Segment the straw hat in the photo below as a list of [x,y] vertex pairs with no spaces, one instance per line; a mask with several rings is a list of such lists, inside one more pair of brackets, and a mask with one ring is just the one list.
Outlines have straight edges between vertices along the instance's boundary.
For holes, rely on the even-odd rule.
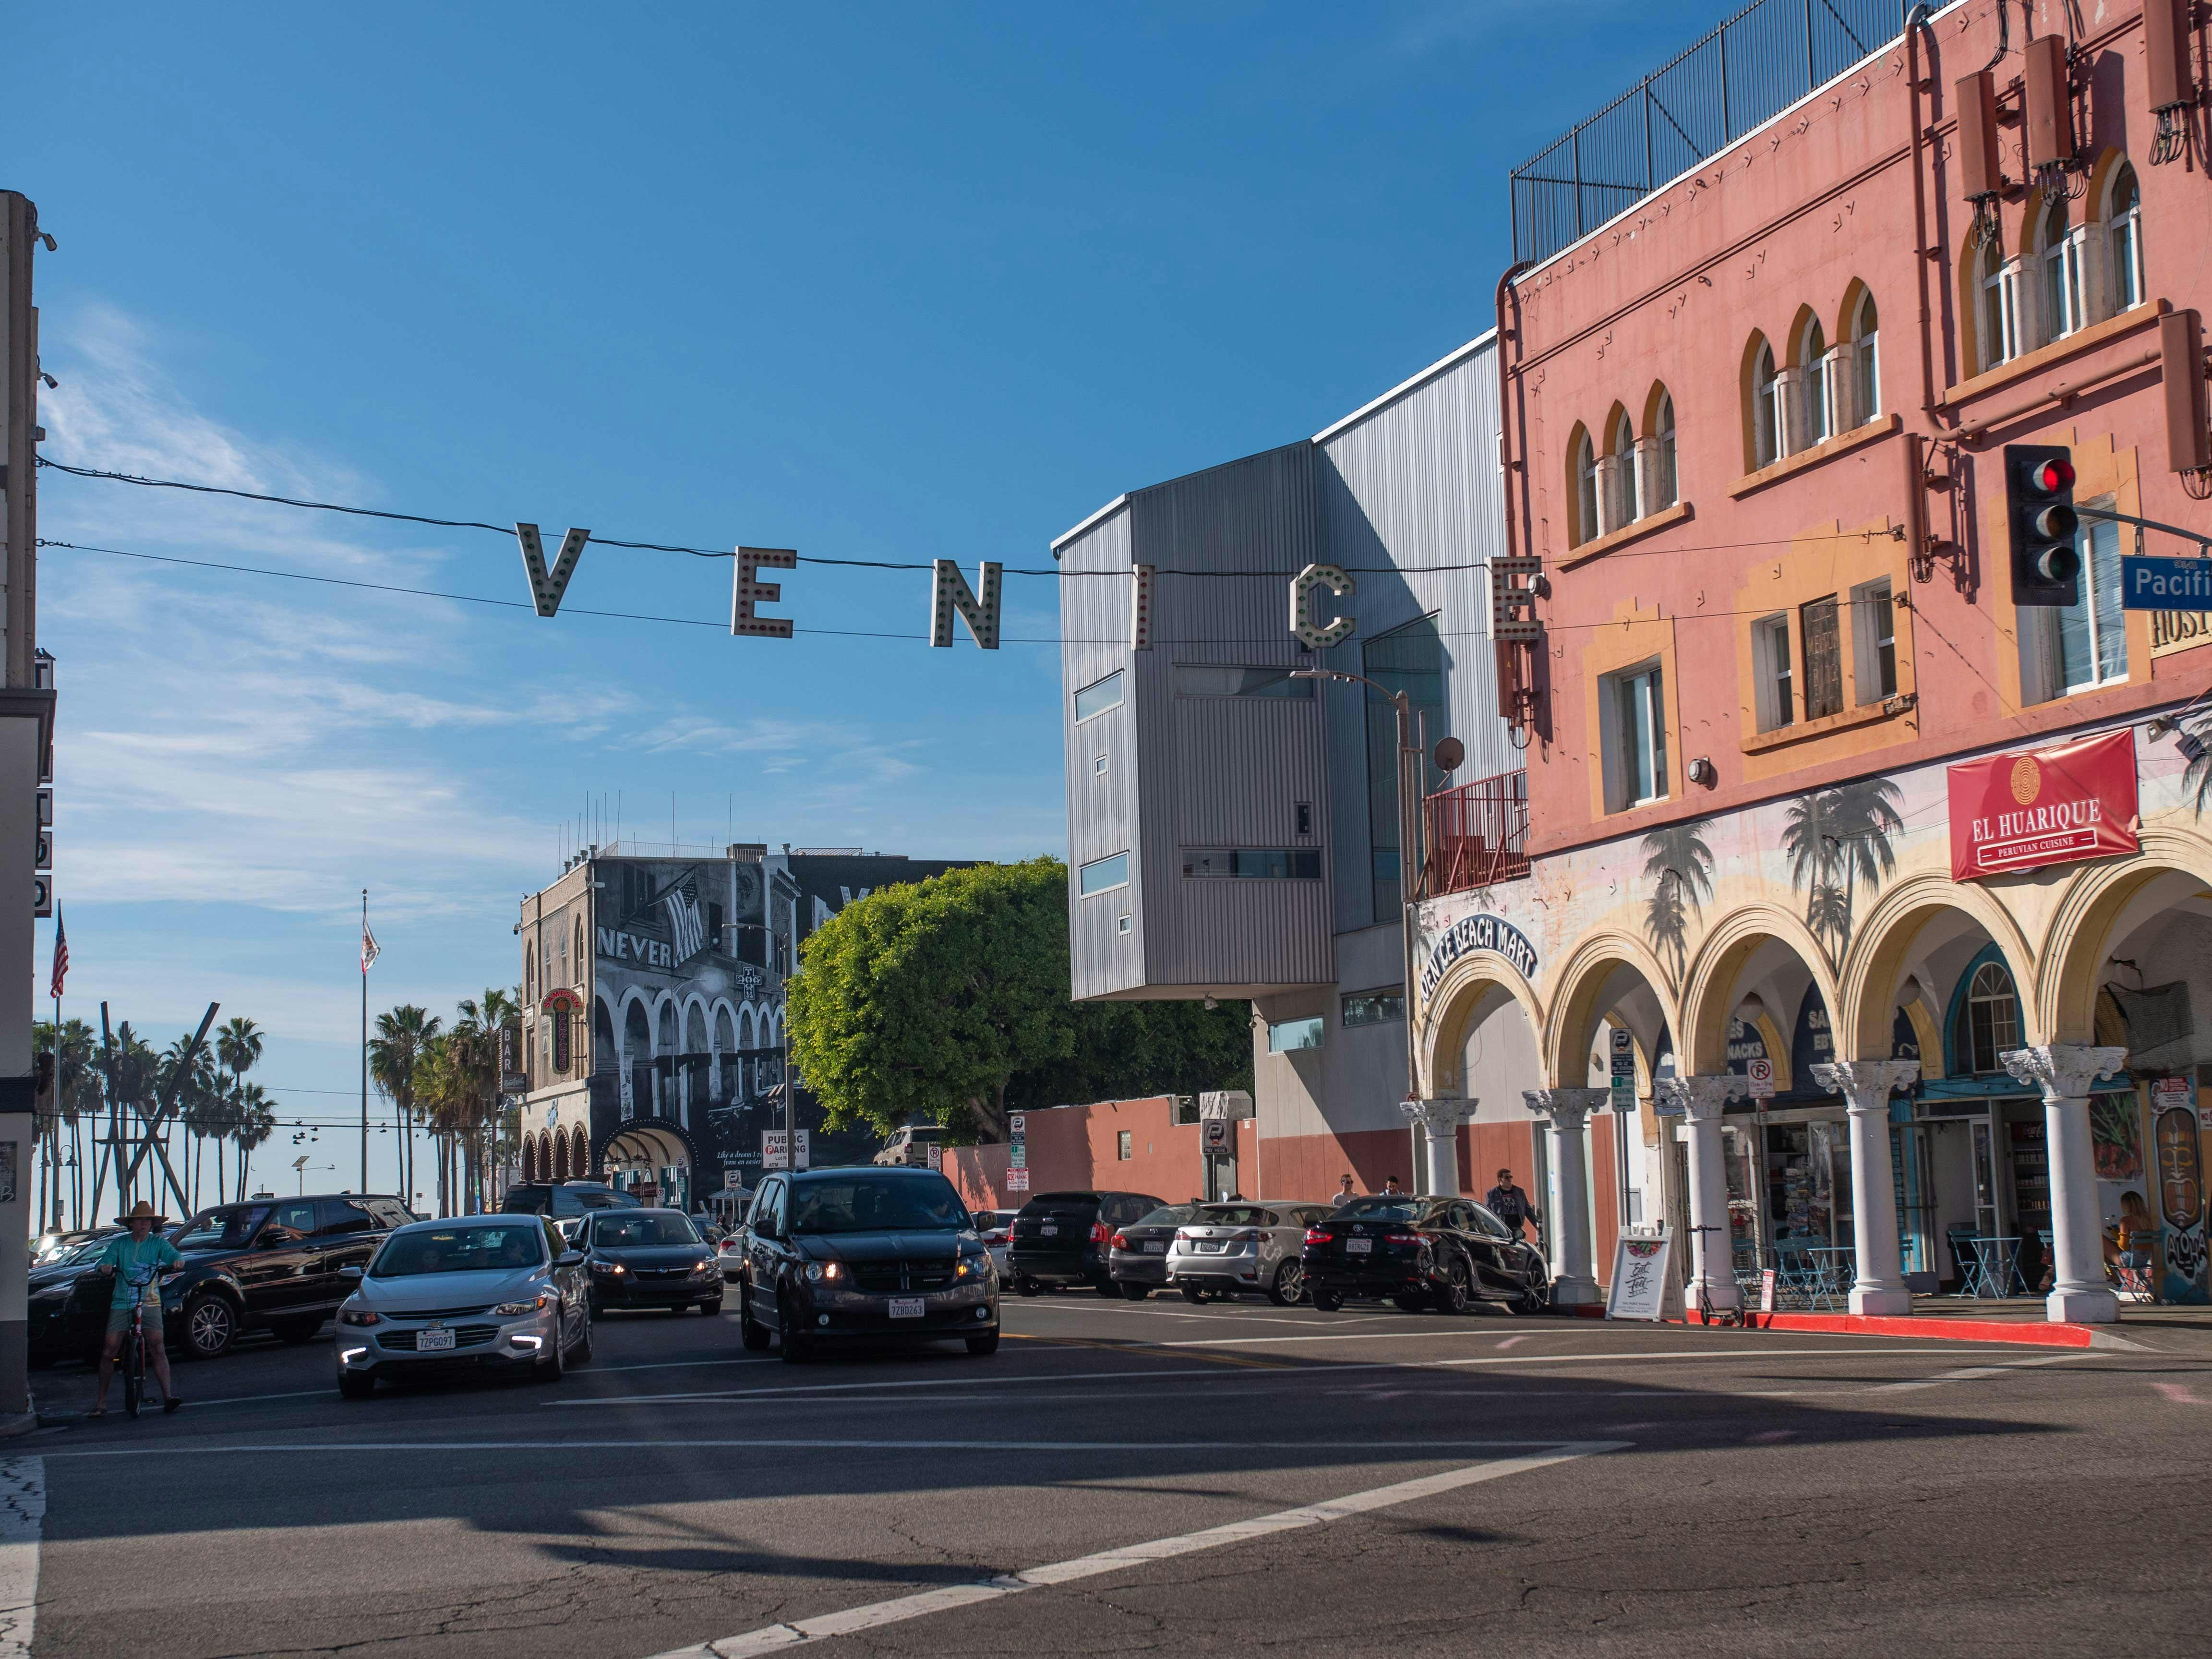
[[157,1212],[149,1201],[142,1200],[137,1202],[128,1214],[117,1218],[117,1224],[127,1227],[131,1222],[142,1218],[148,1219],[157,1227],[166,1220],[165,1217]]

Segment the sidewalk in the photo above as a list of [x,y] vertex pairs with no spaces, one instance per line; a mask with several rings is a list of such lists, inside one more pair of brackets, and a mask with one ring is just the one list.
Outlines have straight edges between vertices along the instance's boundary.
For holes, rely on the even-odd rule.
[[[1980,1299],[1938,1296],[1916,1298],[1911,1316],[1870,1317],[1839,1313],[1747,1311],[1747,1327],[1777,1330],[2077,1348],[2124,1345],[2127,1330],[2163,1327],[2212,1334],[2212,1307],[2182,1307],[2122,1301],[2118,1326],[2051,1322],[2042,1297]],[[1579,1316],[1602,1317],[1602,1305],[1588,1305],[1571,1310]],[[1693,1311],[1681,1322],[1692,1326],[1703,1322]]]

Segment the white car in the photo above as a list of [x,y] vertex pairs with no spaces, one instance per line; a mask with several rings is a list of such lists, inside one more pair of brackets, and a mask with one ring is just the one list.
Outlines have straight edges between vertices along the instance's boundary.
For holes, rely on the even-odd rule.
[[915,1124],[902,1127],[895,1132],[888,1143],[873,1156],[872,1162],[875,1165],[928,1167],[930,1149],[941,1144],[942,1126],[935,1124]]
[[1009,1254],[1012,1224],[1017,1210],[978,1210],[973,1212],[976,1231],[985,1244],[1001,1278],[1009,1273]]

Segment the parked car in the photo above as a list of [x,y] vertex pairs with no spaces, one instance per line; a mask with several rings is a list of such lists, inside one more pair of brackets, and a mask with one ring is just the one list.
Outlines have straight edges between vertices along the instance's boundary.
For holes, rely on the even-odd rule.
[[1117,1229],[1109,1238],[1109,1263],[1110,1279],[1127,1300],[1143,1300],[1155,1289],[1165,1289],[1167,1283],[1166,1254],[1177,1228],[1192,1218],[1200,1206],[1192,1203],[1161,1206]]
[[[104,1330],[112,1284],[91,1270],[107,1242],[119,1229],[82,1232],[58,1239],[28,1270],[27,1290],[27,1359],[31,1367],[44,1368],[69,1357],[88,1357],[97,1351]],[[92,1279],[82,1304],[74,1299],[81,1276]]]
[[1018,1212],[1006,1209],[994,1209],[973,1212],[976,1230],[989,1252],[995,1267],[1002,1278],[1008,1273],[1012,1224]]
[[749,1231],[742,1223],[726,1232],[716,1247],[717,1262],[725,1287],[740,1285],[743,1279],[749,1243]]
[[787,1362],[803,1363],[823,1345],[871,1340],[963,1340],[970,1354],[992,1354],[1000,1342],[997,1275],[970,1215],[943,1175],[926,1170],[864,1166],[772,1174],[763,1179],[748,1222],[750,1253],[739,1299],[743,1346],[759,1352],[777,1338]]
[[695,1306],[703,1314],[719,1314],[722,1305],[724,1277],[714,1251],[690,1218],[672,1208],[601,1209],[584,1219],[575,1244],[586,1256],[586,1270],[593,1313],[603,1313],[611,1308],[665,1308],[679,1313]]
[[527,1370],[543,1380],[558,1380],[569,1362],[589,1360],[592,1352],[591,1307],[581,1252],[568,1250],[550,1220],[522,1213],[501,1213],[412,1224],[385,1237],[368,1266],[344,1269],[349,1292],[338,1312],[336,1352],[338,1389],[347,1400],[370,1396],[378,1379],[426,1378],[485,1368]]
[[1113,1231],[1164,1206],[1164,1200],[1153,1196],[1124,1192],[1069,1191],[1036,1194],[1017,1212],[1010,1238],[1009,1265],[1016,1290],[1030,1297],[1051,1285],[1088,1284],[1107,1297],[1120,1295],[1110,1272],[1110,1242]]
[[1540,1312],[1550,1297],[1549,1269],[1540,1249],[1513,1233],[1483,1206],[1465,1200],[1374,1196],[1352,1200],[1307,1229],[1303,1252],[1305,1284],[1316,1308],[1332,1312],[1348,1297],[1388,1297],[1404,1310],[1463,1311],[1476,1300],[1504,1302],[1517,1312]]
[[1192,1302],[1202,1302],[1209,1295],[1264,1293],[1279,1306],[1296,1305],[1304,1296],[1304,1246],[1309,1226],[1330,1214],[1329,1206],[1321,1204],[1212,1203],[1200,1206],[1175,1231],[1165,1257],[1166,1279]]
[[933,1124],[915,1124],[902,1127],[896,1130],[886,1145],[874,1154],[872,1161],[875,1165],[890,1166],[927,1167],[929,1149],[941,1145],[943,1126]]

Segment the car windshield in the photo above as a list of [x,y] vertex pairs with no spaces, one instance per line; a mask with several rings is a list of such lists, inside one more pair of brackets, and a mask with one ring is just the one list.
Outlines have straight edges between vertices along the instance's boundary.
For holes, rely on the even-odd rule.
[[793,1183],[790,1224],[793,1232],[828,1233],[895,1230],[957,1230],[969,1225],[969,1218],[951,1182],[935,1176],[876,1176],[855,1171],[852,1176]]
[[1200,1207],[1190,1218],[1193,1225],[1265,1226],[1274,1224],[1273,1218],[1267,1211],[1253,1206],[1220,1205]]
[[510,1270],[537,1266],[545,1259],[545,1235],[542,1224],[532,1218],[507,1224],[430,1229],[396,1233],[387,1239],[369,1270],[372,1278],[388,1279],[445,1273]]
[[1426,1208],[1425,1200],[1411,1197],[1399,1198],[1372,1196],[1352,1200],[1335,1211],[1336,1217],[1351,1220],[1415,1222],[1419,1219]]
[[196,1218],[175,1242],[179,1249],[244,1249],[273,1206],[264,1203],[228,1206],[207,1212]]
[[88,1261],[102,1252],[107,1242],[107,1235],[61,1246],[58,1252],[40,1265],[46,1267],[69,1266]]
[[1191,1221],[1196,1214],[1198,1206],[1188,1204],[1166,1206],[1155,1209],[1141,1217],[1133,1225],[1148,1227],[1177,1225]]
[[592,1223],[592,1242],[596,1248],[622,1248],[635,1246],[679,1246],[700,1243],[699,1235],[690,1220],[680,1215],[643,1212],[632,1215],[600,1214]]

